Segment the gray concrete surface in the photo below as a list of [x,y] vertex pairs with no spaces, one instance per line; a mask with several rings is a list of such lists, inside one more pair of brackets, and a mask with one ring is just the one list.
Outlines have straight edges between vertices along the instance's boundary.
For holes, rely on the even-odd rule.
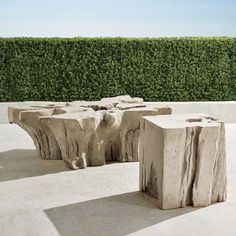
[[63,161],[49,161],[37,159],[33,144],[29,136],[21,129],[15,125],[0,125],[0,236],[104,236],[142,235],[175,236],[206,236],[210,235],[219,236],[236,236],[236,124],[226,124],[227,158],[228,184],[228,198],[226,202],[203,208],[194,208],[190,207],[172,210],[161,210],[156,207],[156,201],[144,194],[138,192],[138,163],[116,163],[98,167],[90,167],[83,170],[73,171],[66,168]]
[[[180,113],[205,113],[222,120],[227,123],[236,123],[236,101],[227,101],[223,102],[146,102],[146,104],[153,104],[166,105],[170,106],[173,110],[173,114]],[[38,105],[49,104],[53,102],[49,102],[37,101],[39,102],[31,101],[27,101],[25,102],[15,102],[9,103],[5,102],[0,103],[0,124],[7,124],[8,122],[7,111],[8,106],[21,106],[23,105],[27,106],[32,105]],[[59,102],[58,102],[57,104],[63,104]]]

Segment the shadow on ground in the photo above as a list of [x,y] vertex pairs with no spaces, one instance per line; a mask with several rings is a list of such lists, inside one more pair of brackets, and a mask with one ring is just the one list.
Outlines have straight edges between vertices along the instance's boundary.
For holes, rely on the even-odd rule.
[[3,181],[14,180],[29,177],[37,176],[69,170],[65,164],[62,160],[44,160],[40,159],[37,155],[36,150],[26,149],[16,149],[3,152],[0,153],[0,182]]
[[177,216],[197,210],[197,208],[189,207],[171,210],[162,210],[157,207],[157,200],[141,192],[131,192],[123,194],[99,199],[97,199],[45,210],[45,213],[54,225],[61,236],[73,236],[77,235],[84,236],[123,236],[153,225]]

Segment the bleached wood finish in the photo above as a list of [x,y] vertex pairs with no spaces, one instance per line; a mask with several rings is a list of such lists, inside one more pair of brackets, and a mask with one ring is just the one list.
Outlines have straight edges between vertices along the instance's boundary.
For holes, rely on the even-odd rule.
[[141,121],[140,156],[140,190],[146,192],[152,196],[159,199],[161,209],[169,209],[183,207],[187,205],[192,205],[196,207],[208,206],[212,203],[225,201],[226,197],[226,165],[225,142],[225,131],[223,123],[207,115],[201,114],[193,114],[189,115],[177,115],[149,116],[143,117]]
[[104,165],[107,161],[138,161],[139,157],[138,149],[140,133],[140,117],[144,115],[152,115],[171,114],[171,109],[165,106],[159,107],[154,105],[146,106],[141,98],[133,98],[126,95],[109,98],[105,98],[100,101],[77,101],[71,102],[63,106],[53,106],[55,105],[31,107],[17,108],[12,107],[8,109],[9,121],[17,124],[26,130],[30,135],[34,141],[35,145],[40,157],[44,159],[62,159],[73,169],[83,168],[90,166]]

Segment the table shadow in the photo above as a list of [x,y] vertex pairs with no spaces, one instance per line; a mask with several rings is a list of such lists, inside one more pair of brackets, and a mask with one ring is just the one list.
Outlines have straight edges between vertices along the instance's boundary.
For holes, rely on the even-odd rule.
[[68,205],[45,210],[46,215],[51,221],[61,236],[73,236],[77,235],[82,236],[121,236],[126,235],[167,220],[199,209],[199,208],[188,207],[170,210],[162,210],[157,207],[157,200],[141,192],[130,192],[124,194],[107,197]]

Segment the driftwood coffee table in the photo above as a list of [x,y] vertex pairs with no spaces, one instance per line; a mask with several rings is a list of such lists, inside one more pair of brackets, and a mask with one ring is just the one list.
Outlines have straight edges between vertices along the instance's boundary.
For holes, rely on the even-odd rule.
[[76,101],[57,107],[56,105],[18,108],[14,107],[9,107],[8,112],[9,122],[17,124],[28,132],[34,142],[39,157],[43,159],[62,159],[73,169],[84,168],[87,166],[94,166],[103,165],[109,161],[138,161],[138,149],[140,133],[140,117],[144,115],[154,115],[171,114],[171,109],[166,106],[159,107],[154,105],[145,105],[142,98],[132,98],[128,95],[108,98],[105,98],[99,101]]

